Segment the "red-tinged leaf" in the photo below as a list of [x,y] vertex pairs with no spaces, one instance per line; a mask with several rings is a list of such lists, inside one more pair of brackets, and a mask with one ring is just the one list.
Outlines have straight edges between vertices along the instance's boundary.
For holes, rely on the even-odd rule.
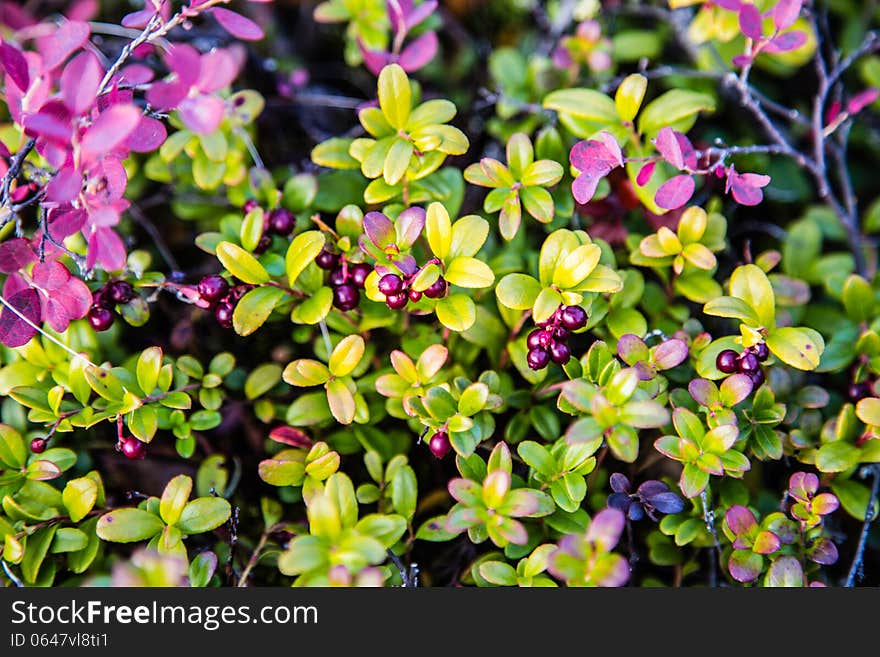
[[83,181],[81,173],[71,166],[67,166],[60,169],[47,186],[46,191],[46,195],[49,200],[58,203],[67,203],[75,199],[81,190]]
[[236,60],[228,50],[215,50],[201,56],[199,76],[195,86],[204,93],[209,94],[229,86],[239,73],[239,66]]
[[252,20],[238,13],[223,8],[215,7],[210,11],[214,17],[223,28],[233,36],[243,40],[258,40],[263,38],[264,33],[261,27]]
[[802,501],[807,501],[817,492],[819,485],[819,479],[815,474],[800,471],[791,475],[789,482],[789,494],[796,499]]
[[289,426],[279,426],[272,430],[269,435],[270,440],[294,447],[310,448],[313,444],[311,438],[302,430]]
[[23,238],[13,238],[0,244],[0,273],[9,274],[17,271],[29,264],[36,261],[37,257],[29,241]]
[[34,265],[31,276],[35,286],[47,292],[52,292],[60,288],[66,284],[70,278],[70,273],[64,265],[57,261],[51,261],[39,262]]
[[189,90],[189,86],[179,81],[168,82],[166,81],[159,81],[152,84],[146,93],[146,100],[152,107],[163,110],[175,109],[186,97]]
[[595,544],[604,552],[611,551],[616,545],[625,526],[625,516],[620,510],[613,508],[605,508],[594,516],[591,522],[586,535],[586,539]]
[[752,60],[752,56],[745,54],[740,54],[732,57],[732,63],[734,66],[741,67],[748,65]]
[[607,175],[607,171],[601,173],[590,171],[584,171],[572,182],[572,193],[576,201],[581,204],[587,204],[592,198],[600,181]]
[[364,63],[368,70],[372,73],[377,76],[386,65],[393,63],[393,58],[389,53],[382,51],[369,49],[358,39],[358,44],[363,57]]
[[405,71],[410,72],[421,68],[426,65],[435,57],[438,47],[438,40],[435,32],[430,31],[417,38],[404,48],[399,59],[399,63]]
[[824,565],[831,565],[837,562],[839,555],[837,547],[830,539],[824,538],[820,538],[813,545],[809,552],[809,557],[811,561]]
[[60,242],[67,237],[82,229],[87,217],[85,210],[68,206],[61,206],[63,207],[54,208],[49,211],[48,220],[48,227],[49,233],[56,241]]
[[163,122],[150,117],[143,116],[137,127],[125,141],[125,146],[132,151],[142,153],[148,153],[158,149],[164,142],[167,136],[167,131]]
[[623,165],[623,158],[620,146],[616,138],[606,131],[601,131],[597,136],[597,138],[605,147],[612,160],[614,165],[622,167]]
[[739,10],[739,25],[741,30],[744,35],[756,41],[760,39],[763,33],[762,24],[762,19],[760,11],[754,4],[743,4]]
[[405,13],[405,24],[408,31],[425,20],[437,9],[438,3],[434,0],[427,0],[414,8],[411,2],[409,3],[410,7]]
[[88,242],[87,267],[92,268],[95,264],[99,264],[108,271],[120,270],[124,267],[126,259],[126,252],[124,244],[119,236],[111,228],[103,227],[95,230],[90,236]]
[[65,67],[62,73],[60,83],[63,99],[65,104],[72,114],[79,115],[83,113],[94,104],[99,86],[104,72],[97,58],[93,53],[85,51],[73,58]]
[[696,169],[697,163],[696,152],[691,142],[685,134],[679,132],[675,132],[675,136],[680,148],[685,166],[691,169]]
[[688,346],[684,341],[676,338],[667,340],[656,347],[653,356],[654,363],[657,368],[661,370],[666,370],[675,367],[683,362],[688,357]]
[[802,31],[795,30],[784,33],[769,41],[764,47],[764,51],[771,54],[776,54],[791,51],[801,47],[807,42],[807,34]]
[[365,215],[363,222],[363,226],[367,236],[373,244],[382,249],[394,243],[396,237],[396,233],[394,225],[385,215],[379,212],[370,212]]
[[69,123],[48,112],[44,108],[43,110],[26,116],[24,120],[25,131],[29,136],[40,137],[61,144],[69,144],[71,140],[72,129]]
[[839,506],[839,500],[833,493],[821,493],[815,497],[812,501],[811,507],[813,512],[818,515],[827,515],[836,511]]
[[791,26],[797,19],[800,13],[804,0],[778,0],[773,12],[773,22],[777,30],[782,31]]
[[880,96],[880,90],[873,88],[869,88],[857,94],[851,98],[847,104],[847,111],[851,114],[855,114],[859,112],[865,107],[875,102]]
[[17,49],[4,41],[0,41],[0,62],[8,76],[21,91],[27,91],[30,84],[30,79],[28,65],[24,55]]
[[121,104],[112,106],[100,114],[83,136],[81,142],[83,152],[93,157],[107,154],[127,139],[141,121],[142,114],[137,106],[129,104]]
[[[89,174],[90,181],[97,184],[91,185],[92,189],[86,196],[91,206],[102,204],[108,206],[122,199],[127,185],[127,174],[121,161],[112,155],[103,158],[96,164],[92,165]],[[115,225],[116,221],[107,225]]]
[[731,167],[728,171],[728,177],[726,187],[726,191],[731,192],[734,199],[740,204],[746,206],[754,206],[760,204],[763,199],[763,192],[760,190],[767,185],[771,180],[769,176],[750,173],[740,174]]
[[655,202],[659,207],[669,210],[673,210],[681,207],[687,203],[693,195],[695,188],[695,181],[690,175],[682,174],[672,178],[662,185],[657,191],[655,195]]
[[734,505],[728,509],[725,515],[725,520],[728,526],[733,533],[738,536],[748,533],[757,527],[757,521],[751,510],[744,506],[740,505]]
[[636,181],[637,185],[642,186],[646,185],[650,180],[656,168],[656,163],[654,160],[643,165],[637,174]]
[[131,85],[138,85],[147,83],[154,79],[155,74],[152,68],[143,64],[134,63],[122,68],[120,72],[113,78],[115,82]]
[[38,47],[43,57],[43,66],[45,71],[50,71],[66,60],[68,56],[83,46],[89,38],[90,30],[88,23],[80,21],[65,21],[51,35],[38,39]]
[[121,19],[121,26],[132,29],[142,29],[148,24],[155,12],[150,5],[141,10],[127,14]]
[[570,162],[577,169],[581,171],[594,170],[598,171],[604,169],[610,170],[621,164],[620,158],[610,151],[604,142],[596,140],[582,140],[575,144],[570,153]]
[[746,583],[754,581],[759,575],[763,566],[763,558],[759,555],[746,550],[735,550],[731,555],[728,562],[728,567],[731,577],[742,583]]
[[755,539],[752,549],[756,554],[771,554],[779,550],[781,546],[780,539],[773,532],[764,530],[758,533]]
[[[11,348],[23,346],[35,335],[37,331],[9,308],[4,305],[0,314],[0,343]],[[41,311],[39,297],[37,291],[32,289],[27,289],[16,292],[7,299],[7,303],[33,324],[38,325],[41,319]]]
[[834,100],[829,106],[826,116],[826,123],[831,123],[835,121],[839,115],[842,110],[842,103],[838,100]]
[[661,129],[654,141],[654,143],[658,151],[664,159],[675,167],[680,170],[685,168],[684,157],[676,133],[672,128],[667,126]]
[[217,129],[222,121],[225,107],[223,101],[215,96],[202,95],[192,98],[188,98],[181,102],[178,108],[181,119],[186,127],[198,134],[208,134]]

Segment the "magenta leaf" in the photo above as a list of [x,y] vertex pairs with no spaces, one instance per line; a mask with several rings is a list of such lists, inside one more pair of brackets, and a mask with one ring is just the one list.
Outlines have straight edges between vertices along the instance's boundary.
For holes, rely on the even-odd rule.
[[689,169],[695,169],[697,166],[696,152],[691,142],[687,136],[679,132],[674,132],[675,136],[682,154],[683,159],[685,166]]
[[72,320],[83,318],[88,312],[92,303],[92,295],[86,284],[78,278],[71,277],[65,284],[51,293],[46,300],[45,307],[45,319],[53,329],[59,332],[65,331]]
[[589,526],[586,536],[587,540],[594,543],[604,551],[609,551],[613,549],[618,541],[625,525],[625,516],[620,510],[612,508],[606,508],[596,514],[593,518]]
[[31,136],[41,137],[54,142],[64,144],[69,144],[71,137],[71,128],[69,123],[58,118],[44,109],[38,112],[27,115],[24,120],[25,133]]
[[752,60],[752,56],[745,54],[741,54],[733,57],[732,60],[733,65],[740,67],[748,65]]
[[150,117],[143,116],[137,127],[128,137],[125,142],[125,147],[135,152],[146,153],[151,152],[159,148],[164,142],[167,136],[167,131],[163,122]]
[[672,128],[667,126],[661,129],[654,141],[654,143],[658,151],[664,159],[678,169],[681,170],[685,168],[684,157],[676,132]]
[[667,370],[677,366],[683,362],[688,357],[688,346],[684,341],[676,338],[667,340],[662,343],[655,348],[653,358],[655,366],[661,370]]
[[60,84],[64,103],[73,115],[80,115],[92,106],[95,101],[97,91],[104,73],[100,64],[94,54],[86,51],[81,53],[72,59],[65,67],[61,76]]
[[82,150],[93,157],[108,153],[127,139],[141,121],[141,111],[137,106],[129,104],[117,104],[102,112],[83,136],[81,142]]
[[376,246],[381,249],[393,244],[396,237],[396,233],[394,225],[385,215],[379,212],[370,212],[365,215],[363,222],[363,226],[366,233],[371,242]]
[[746,206],[754,206],[760,204],[763,199],[763,195],[762,188],[768,185],[771,180],[769,176],[750,173],[740,174],[731,166],[728,172],[726,190],[732,193],[734,199],[740,204]]
[[189,90],[189,86],[179,81],[167,82],[169,81],[160,81],[152,84],[146,93],[146,101],[153,107],[160,109],[174,109],[185,99]]
[[386,3],[386,10],[393,32],[396,34],[406,30],[406,23],[407,13],[412,11],[412,0],[388,0]]
[[572,192],[578,203],[583,204],[587,203],[592,199],[599,182],[603,178],[615,168],[622,165],[622,157],[619,146],[613,136],[606,133],[600,133],[599,140],[583,140],[575,144],[570,153],[570,163],[582,173],[572,182]]
[[655,195],[655,203],[660,207],[667,210],[673,210],[683,206],[689,201],[693,194],[695,189],[695,181],[689,174],[682,174],[672,178],[663,184],[657,191]]
[[198,134],[208,134],[216,130],[222,121],[225,107],[223,101],[219,98],[207,95],[202,95],[192,98],[188,98],[181,102],[178,108],[181,119],[187,128]]
[[636,181],[637,185],[642,186],[646,185],[650,180],[656,167],[656,163],[654,160],[643,165],[637,174]]
[[24,55],[17,49],[4,41],[0,41],[0,62],[7,74],[18,88],[22,91],[26,91],[30,84],[30,79],[28,65]]
[[742,5],[742,0],[714,0],[714,4],[715,4],[724,9],[731,11],[738,11]]
[[59,242],[80,230],[81,230],[86,220],[86,212],[82,209],[69,206],[63,206],[49,210],[48,221],[48,230],[53,239]]
[[[4,305],[0,317],[0,342],[6,346],[12,348],[23,346],[35,335],[37,331],[9,308]],[[41,315],[39,296],[35,289],[25,289],[15,293],[7,299],[7,303],[33,324],[36,325],[40,323]]]
[[792,25],[797,19],[802,8],[803,0],[778,0],[776,5],[773,10],[773,19],[774,25],[778,31],[783,31]]
[[199,78],[201,71],[201,56],[198,50],[191,45],[178,43],[169,48],[163,58],[164,63],[175,75],[178,82],[186,86],[187,88],[193,86]]
[[46,191],[46,197],[50,200],[57,203],[66,203],[75,199],[79,193],[82,187],[82,175],[72,166],[61,167],[47,186]]
[[817,492],[819,484],[818,478],[815,474],[800,471],[792,474],[789,480],[789,494],[796,499],[804,501],[809,500]]
[[131,85],[135,85],[144,84],[151,81],[155,76],[154,71],[148,66],[136,63],[124,67],[116,77],[114,77],[114,81]]
[[120,270],[124,267],[126,259],[126,253],[124,244],[121,239],[110,227],[99,227],[92,232],[88,240],[87,267],[92,268],[95,264],[99,264],[108,271]]
[[847,112],[851,114],[855,114],[859,112],[865,107],[875,102],[880,94],[880,90],[873,88],[869,88],[857,94],[850,99],[847,104]]
[[54,291],[66,284],[70,278],[70,273],[64,265],[57,261],[53,261],[39,262],[34,265],[31,276],[35,285],[40,288],[48,292]]
[[762,19],[760,11],[754,4],[743,4],[739,10],[739,25],[741,30],[744,35],[756,41],[760,39],[763,33],[762,24]]
[[393,57],[387,52],[368,49],[359,39],[358,44],[364,60],[364,64],[370,72],[377,76],[385,66],[393,62]]
[[430,31],[417,38],[404,48],[399,59],[399,63],[406,71],[411,72],[421,68],[427,64],[435,57],[438,47],[438,40],[435,32]]
[[211,13],[221,26],[233,36],[243,40],[258,40],[263,38],[264,34],[263,29],[254,21],[242,15],[224,8],[216,7],[211,9]]
[[776,37],[768,42],[764,47],[764,51],[771,54],[776,54],[786,52],[797,49],[806,43],[807,35],[804,31],[790,31]]
[[201,56],[199,77],[194,85],[204,93],[212,93],[228,86],[233,82],[238,73],[239,67],[234,57],[226,50],[215,50]]
[[36,261],[37,257],[29,241],[23,238],[13,238],[0,244],[0,273],[8,274],[19,270],[29,264]]
[[425,225],[426,217],[425,209],[415,206],[402,211],[398,216],[396,220],[397,245],[399,249],[404,250],[409,249],[416,241],[422,233]]
[[725,515],[725,520],[728,526],[733,533],[738,536],[748,533],[757,527],[757,521],[751,510],[744,506],[740,505],[734,505],[729,508]]
[[761,572],[763,564],[763,558],[759,555],[747,550],[735,550],[731,555],[728,562],[728,567],[731,577],[742,583],[750,582],[755,580]]
[[427,0],[407,13],[406,20],[406,26],[409,31],[411,29],[425,20],[437,9],[439,3],[435,0]]
[[90,30],[88,23],[80,21],[64,21],[51,35],[38,39],[38,47],[43,57],[43,66],[46,71],[52,70],[66,60],[68,56],[83,46],[89,38]]
[[285,425],[274,428],[269,434],[269,438],[274,441],[294,447],[309,448],[312,446],[313,442],[306,433],[299,429]]

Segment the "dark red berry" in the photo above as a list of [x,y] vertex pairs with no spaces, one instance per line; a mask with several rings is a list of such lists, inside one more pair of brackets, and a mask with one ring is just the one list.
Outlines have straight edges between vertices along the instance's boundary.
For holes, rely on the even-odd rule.
[[738,368],[740,372],[749,374],[760,369],[760,363],[756,355],[749,351],[742,354],[739,359]]
[[250,284],[240,284],[233,287],[230,291],[227,297],[231,303],[235,304],[239,300],[249,291],[255,287],[254,285]]
[[581,306],[565,306],[562,310],[559,317],[563,327],[571,331],[579,330],[585,326],[588,318],[586,311]]
[[34,438],[30,444],[30,450],[36,454],[40,454],[44,452],[47,446],[47,441],[42,438]]
[[132,436],[130,436],[121,440],[121,451],[128,459],[139,460],[145,458],[147,450],[145,443]]
[[252,210],[256,209],[259,205],[256,199],[251,198],[246,200],[242,207],[242,211],[246,214],[250,213]]
[[386,296],[397,295],[401,293],[404,289],[404,284],[402,279],[397,275],[389,272],[381,277],[378,282],[378,290]]
[[549,347],[550,358],[555,364],[564,365],[571,359],[571,353],[569,347],[563,342],[553,342]]
[[333,286],[338,286],[342,285],[346,282],[347,278],[346,274],[341,267],[331,270],[328,279],[329,284]]
[[760,342],[755,345],[751,348],[753,353],[755,354],[759,361],[763,362],[767,360],[770,355],[770,351],[768,347],[765,342]]
[[100,308],[105,308],[109,309],[113,307],[114,303],[110,297],[108,288],[106,285],[93,292],[93,305]]
[[447,433],[443,431],[438,431],[431,436],[428,443],[430,451],[436,458],[441,459],[448,453],[451,447]]
[[408,293],[409,300],[415,303],[421,300],[422,296],[423,296],[422,292],[418,291],[414,289],[410,289]]
[[133,299],[135,295],[132,285],[126,281],[114,281],[108,285],[108,294],[111,300],[116,304],[123,304],[127,303]]
[[871,389],[867,382],[862,382],[860,383],[852,383],[848,386],[847,393],[849,400],[855,403],[871,395]]
[[388,307],[394,310],[400,310],[406,307],[409,298],[407,292],[402,292],[400,293],[386,296],[386,303]]
[[253,254],[260,255],[267,251],[271,245],[271,238],[267,235],[263,235],[260,239],[257,245],[253,250]]
[[424,290],[424,295],[430,298],[438,299],[445,296],[448,286],[446,281],[443,277],[439,277],[431,286]]
[[526,342],[528,348],[531,349],[543,347],[546,345],[543,342],[542,337],[545,333],[544,329],[536,328],[528,334]]
[[567,339],[571,331],[561,326],[557,327],[553,333],[553,338],[558,341],[563,341]]
[[319,268],[326,270],[331,270],[338,267],[340,256],[323,248],[316,257],[315,262]]
[[367,277],[372,271],[372,267],[365,263],[357,263],[349,266],[349,274],[353,284],[360,289],[365,288],[365,281]]
[[233,324],[234,305],[230,300],[226,299],[218,302],[214,310],[214,315],[217,322],[224,328],[231,328]]
[[553,334],[551,330],[546,329],[541,331],[541,334],[537,337],[538,342],[538,346],[545,349],[549,348],[553,341]]
[[538,348],[528,350],[527,357],[527,365],[533,370],[538,370],[542,369],[548,365],[550,361],[550,354],[546,349]]
[[113,312],[106,308],[95,306],[89,310],[88,317],[89,324],[95,331],[100,332],[108,330],[114,322],[114,316]]
[[345,283],[334,288],[333,293],[333,305],[343,311],[348,311],[353,309],[358,306],[360,298],[360,294],[357,288],[352,283]]
[[296,219],[293,213],[284,208],[277,208],[269,213],[268,218],[268,228],[270,232],[283,237],[289,236],[293,232],[296,223]]
[[761,386],[764,382],[766,378],[763,371],[760,367],[753,372],[749,373],[749,375],[753,383],[753,388],[756,389]]
[[197,290],[202,299],[210,303],[218,301],[227,295],[230,289],[228,284],[224,278],[218,275],[211,275],[203,278],[198,284]]
[[736,351],[728,349],[720,352],[719,353],[716,358],[716,365],[717,369],[724,373],[728,374],[736,372],[738,368],[738,362],[739,356]]

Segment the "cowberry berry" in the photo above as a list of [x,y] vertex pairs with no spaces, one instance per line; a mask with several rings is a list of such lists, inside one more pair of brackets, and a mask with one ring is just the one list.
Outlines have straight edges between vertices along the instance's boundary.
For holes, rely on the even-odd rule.
[[212,275],[204,277],[198,284],[197,290],[201,298],[209,303],[213,303],[220,300],[228,294],[230,288],[226,280],[222,277],[218,275]]
[[389,273],[384,275],[379,279],[378,286],[379,291],[386,296],[399,295],[404,289],[404,284],[402,279],[397,274]]
[[233,323],[234,304],[227,298],[218,302],[214,309],[214,315],[216,320],[220,326],[227,329],[232,327]]
[[871,395],[871,388],[867,382],[856,383],[854,382],[849,385],[847,389],[847,396],[851,402],[855,403]]
[[720,352],[719,353],[716,358],[716,365],[717,369],[724,373],[729,374],[736,372],[738,368],[738,362],[739,356],[735,350],[727,349]]
[[538,370],[542,369],[548,365],[550,361],[550,354],[546,349],[540,348],[535,348],[528,351],[527,356],[527,365],[533,370]]
[[44,452],[47,446],[47,441],[43,438],[34,438],[30,444],[30,451],[36,454],[40,454]]
[[557,327],[553,333],[553,338],[558,341],[563,341],[567,339],[571,331],[561,326]]
[[760,369],[760,363],[756,355],[750,351],[746,351],[739,357],[738,368],[741,373],[751,373]]
[[258,207],[259,203],[255,199],[251,198],[246,200],[242,207],[242,211],[246,214],[250,213],[250,212]]
[[579,330],[585,326],[588,318],[586,311],[581,306],[565,306],[559,315],[559,319],[563,327],[571,331]]
[[110,297],[108,287],[105,285],[93,292],[93,305],[100,308],[105,308],[109,309],[113,307],[114,303]]
[[755,354],[759,361],[763,362],[767,360],[770,355],[770,351],[768,347],[765,342],[761,342],[754,345],[751,349],[754,354]]
[[108,330],[114,322],[114,314],[108,309],[103,307],[95,306],[89,310],[88,317],[88,322],[95,331],[100,332]]
[[120,449],[127,458],[134,460],[139,460],[145,458],[147,450],[145,443],[132,436],[128,436],[120,441]]
[[333,286],[339,286],[345,284],[347,280],[347,276],[343,268],[339,267],[331,271],[328,277],[328,282]]
[[560,365],[564,365],[570,360],[571,354],[569,347],[563,342],[553,342],[550,346],[549,350],[550,358],[553,362]]
[[371,273],[372,269],[367,263],[357,263],[349,266],[349,275],[353,284],[360,289],[364,289],[367,276]]
[[315,262],[318,267],[325,270],[332,270],[338,266],[340,257],[339,255],[329,251],[326,248],[321,250],[315,259]]
[[430,298],[437,299],[445,297],[448,286],[446,280],[441,276],[430,286],[424,290],[424,295]]
[[335,287],[333,291],[333,305],[343,311],[348,311],[353,309],[358,306],[360,298],[360,294],[357,288],[351,283],[344,283]]
[[267,235],[263,235],[260,239],[257,245],[253,250],[253,254],[260,255],[267,251],[271,245],[271,238]]
[[540,348],[546,346],[543,341],[542,337],[546,332],[540,328],[536,328],[528,334],[526,342],[528,348],[531,349]]
[[438,431],[432,435],[428,442],[429,448],[431,452],[436,458],[441,459],[448,453],[451,447],[447,433],[444,431]]
[[758,369],[748,374],[752,380],[754,389],[756,389],[761,386],[764,382],[766,378],[763,370],[759,367]]
[[114,281],[108,285],[108,295],[114,304],[123,304],[127,303],[133,299],[135,295],[132,285],[126,281],[120,281]]
[[408,300],[408,296],[406,292],[400,292],[402,293],[387,295],[386,298],[386,303],[388,307],[394,310],[400,310],[406,307]]
[[418,291],[414,289],[410,289],[408,293],[409,300],[414,303],[416,303],[421,300],[422,296],[423,296],[422,292]]
[[230,291],[228,295],[228,299],[234,304],[239,300],[249,291],[255,287],[254,285],[250,284],[240,284],[233,287]]
[[276,208],[269,213],[268,218],[268,228],[270,232],[283,237],[289,236],[293,232],[296,223],[296,219],[293,213],[284,208]]

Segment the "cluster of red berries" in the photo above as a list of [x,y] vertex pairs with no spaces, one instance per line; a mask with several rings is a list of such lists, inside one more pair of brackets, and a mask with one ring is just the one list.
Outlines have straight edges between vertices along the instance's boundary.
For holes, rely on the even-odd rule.
[[770,352],[765,342],[761,342],[747,348],[740,354],[730,349],[720,351],[716,358],[716,368],[726,374],[740,373],[748,375],[751,379],[755,389],[765,382],[765,375],[760,364],[769,358]]
[[450,450],[451,446],[447,432],[441,429],[433,434],[428,441],[428,447],[434,457],[441,460]]
[[209,304],[216,320],[222,328],[231,328],[233,323],[233,315],[235,306],[240,298],[254,286],[246,284],[231,286],[221,275],[211,275],[203,278],[198,284],[197,290],[201,298]]
[[125,304],[133,300],[135,296],[135,292],[131,284],[124,280],[110,281],[93,293],[93,304],[88,313],[87,317],[89,323],[94,330],[100,332],[108,330],[113,323],[115,316],[113,310],[116,305]]
[[540,370],[547,366],[550,361],[560,365],[566,364],[571,359],[571,352],[567,340],[571,332],[581,329],[585,326],[588,318],[586,311],[581,306],[560,306],[548,320],[537,324],[537,328],[527,335],[527,364],[533,370]]
[[[258,255],[267,251],[271,244],[271,239],[272,235],[277,235],[281,237],[289,237],[294,231],[296,224],[296,218],[294,214],[285,208],[277,208],[270,211],[264,215],[263,229],[263,234],[253,252]],[[243,212],[246,214],[257,208],[259,204],[255,199],[248,199],[242,207]]]
[[416,303],[424,296],[434,299],[440,299],[447,295],[448,287],[447,281],[440,275],[434,283],[422,291],[417,291],[411,287],[414,276],[405,279],[395,273],[387,273],[378,280],[378,289],[386,298],[386,305],[393,310],[403,310],[409,301]]
[[146,444],[133,436],[121,437],[116,445],[116,450],[120,452],[129,459],[136,460],[140,460],[145,458],[147,451]]
[[372,269],[367,263],[349,263],[341,255],[324,248],[319,253],[315,260],[318,267],[330,272],[328,276],[328,281],[333,291],[333,305],[341,311],[350,311],[357,307],[360,301],[360,290],[364,289],[366,279]]

